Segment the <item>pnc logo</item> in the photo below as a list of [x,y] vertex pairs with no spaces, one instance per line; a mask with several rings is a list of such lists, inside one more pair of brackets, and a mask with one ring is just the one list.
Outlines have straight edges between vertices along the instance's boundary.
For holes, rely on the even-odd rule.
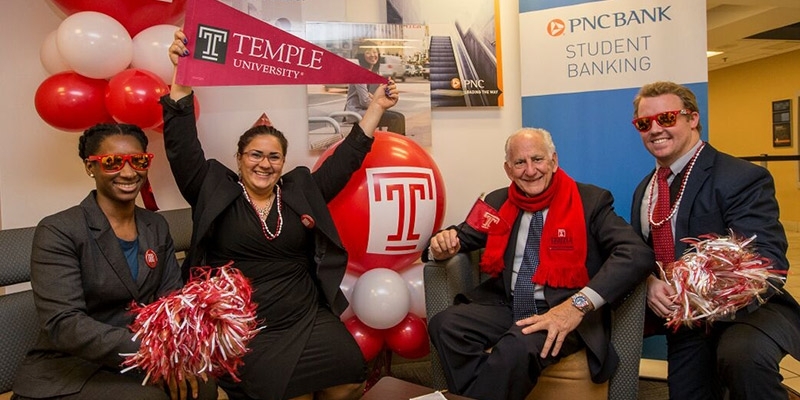
[[554,19],[547,23],[547,31],[550,36],[555,37],[560,36],[564,34],[566,25],[563,20],[559,19]]

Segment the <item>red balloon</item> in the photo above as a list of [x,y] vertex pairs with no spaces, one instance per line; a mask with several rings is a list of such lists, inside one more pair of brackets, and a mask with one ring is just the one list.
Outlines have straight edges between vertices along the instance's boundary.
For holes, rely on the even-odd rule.
[[355,315],[345,322],[345,326],[354,338],[361,350],[366,361],[370,361],[378,355],[383,348],[384,341],[381,330],[374,329],[361,322]]
[[108,89],[106,95],[106,107],[110,114],[119,122],[137,125],[143,129],[154,128],[163,122],[162,111],[159,101],[161,97],[169,92],[169,88],[157,75],[142,69],[127,69],[112,77],[108,84]]
[[123,25],[132,37],[141,31],[152,26],[162,24],[175,24],[180,21],[184,14],[187,0],[156,1],[152,0],[53,0],[54,4],[68,15],[83,11],[96,11],[107,15],[115,19]]
[[410,313],[400,323],[384,332],[385,341],[390,350],[404,358],[413,359],[424,357],[430,352],[430,347],[426,324],[422,318]]
[[[445,201],[445,188],[439,169],[429,154],[414,141],[402,135],[388,132],[375,132],[375,142],[359,170],[355,172],[346,186],[328,205],[344,245],[349,253],[348,271],[359,274],[374,268],[403,269],[416,260],[427,247],[430,236],[440,228],[444,217]],[[315,170],[331,155],[336,145],[325,151],[315,165]]]
[[35,108],[42,119],[51,126],[65,131],[82,131],[98,123],[113,121],[105,107],[105,94],[108,84],[106,80],[88,78],[73,72],[62,72],[49,77],[42,82],[35,93]]

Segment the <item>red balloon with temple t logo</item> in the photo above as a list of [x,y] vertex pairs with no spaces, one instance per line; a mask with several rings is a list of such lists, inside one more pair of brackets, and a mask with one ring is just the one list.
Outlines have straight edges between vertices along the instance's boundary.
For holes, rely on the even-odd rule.
[[[346,186],[328,205],[344,245],[349,255],[348,271],[359,274],[374,268],[403,269],[418,259],[422,251],[427,248],[431,235],[440,229],[443,220],[445,207],[445,188],[439,169],[429,154],[410,138],[394,133],[377,131],[371,152],[367,156],[359,170],[355,172]],[[315,171],[332,153],[336,146],[332,146],[323,153],[314,167]]]

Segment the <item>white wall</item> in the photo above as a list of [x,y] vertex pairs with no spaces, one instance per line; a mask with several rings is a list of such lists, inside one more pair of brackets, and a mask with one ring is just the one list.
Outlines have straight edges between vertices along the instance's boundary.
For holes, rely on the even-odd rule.
[[[56,29],[64,17],[48,0],[5,0],[0,18],[0,37],[6,38],[2,43],[3,61],[0,65],[0,79],[3,96],[0,100],[1,121],[5,125],[0,137],[0,226],[4,229],[34,225],[43,217],[79,203],[94,186],[84,172],[77,154],[77,133],[69,133],[52,128],[40,119],[34,108],[34,95],[40,83],[48,76],[39,60],[39,48],[48,33]],[[431,153],[441,171],[447,191],[446,225],[461,221],[478,195],[508,183],[502,168],[504,139],[521,124],[518,16],[517,1],[502,1],[500,7],[505,107],[489,109],[437,109],[433,111]],[[305,150],[306,136],[306,95],[304,87],[242,87],[197,88],[201,112],[199,127],[207,155],[232,165],[237,138],[264,112],[289,138],[288,167],[314,164],[317,155]],[[151,142],[149,148],[157,157],[150,175],[157,201],[162,210],[187,206],[176,189],[165,159],[162,140],[157,132],[147,132]],[[359,7],[348,7],[348,13],[355,12]],[[445,7],[441,13],[451,12]]]

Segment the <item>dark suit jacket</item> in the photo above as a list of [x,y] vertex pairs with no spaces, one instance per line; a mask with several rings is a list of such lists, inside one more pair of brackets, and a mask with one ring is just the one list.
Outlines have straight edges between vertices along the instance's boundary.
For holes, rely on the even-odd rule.
[[[51,397],[77,393],[93,373],[102,367],[118,369],[123,359],[119,353],[134,353],[140,349],[139,341],[132,341],[133,333],[127,328],[135,316],[128,312],[131,302],[147,304],[181,287],[180,273],[167,223],[162,216],[137,207],[135,211],[139,245],[139,276],[134,280],[117,238],[105,216],[97,204],[94,190],[79,205],[45,218],[37,225],[31,257],[31,280],[35,303],[42,326],[37,342],[22,362],[13,386],[14,393],[28,397]],[[144,261],[144,254],[152,249],[157,255],[157,264],[150,269]]]
[[[654,260],[653,252],[632,229],[630,225],[615,213],[613,207],[613,198],[610,192],[592,185],[577,183],[583,205],[587,231],[587,253],[586,266],[590,280],[587,286],[593,289],[610,304],[623,299],[644,279],[651,270]],[[603,307],[598,311],[587,314],[576,330],[587,346],[587,354],[593,380],[597,382],[608,380],[618,364],[619,359],[610,341],[611,307]],[[509,304],[512,300],[511,283],[516,234],[521,214],[514,223],[505,254],[505,268],[500,276],[489,279],[460,299],[463,301]],[[463,252],[484,248],[487,236],[469,227],[466,223],[461,223],[459,237]],[[544,293],[547,302],[551,307],[560,304],[581,288],[569,289],[546,287]],[[490,193],[484,200],[498,210],[508,197],[508,188],[503,188]]]
[[[688,179],[676,218],[675,231],[675,257],[680,259],[689,245],[680,241],[681,238],[692,237],[710,233],[728,236],[730,228],[738,235],[750,236],[757,235],[755,245],[758,252],[772,260],[776,270],[788,270],[789,266],[786,256],[788,244],[784,230],[778,219],[779,210],[776,198],[773,178],[767,170],[761,167],[718,151],[707,143],[696,161]],[[795,358],[800,357],[800,307],[790,294],[784,291],[780,295],[771,290],[766,295],[770,300],[761,307],[756,301],[737,312],[733,321],[750,324],[766,333]],[[635,191],[632,204],[632,225],[639,235],[642,231],[640,213],[646,188],[654,172],[653,171],[639,183]],[[774,282],[778,287],[783,285],[779,282]]]
[[[317,266],[312,272],[330,308],[338,316],[347,308],[348,303],[340,287],[347,265],[347,255],[327,207],[327,202],[334,198],[345,186],[354,172],[358,170],[372,145],[373,139],[364,135],[359,125],[354,125],[350,134],[312,175],[307,167],[299,167],[281,177],[282,203],[300,215],[310,215],[314,220],[315,245],[313,259]],[[185,276],[190,266],[205,265],[205,241],[212,231],[214,220],[234,201],[243,194],[236,174],[217,160],[206,160],[197,135],[192,94],[176,102],[165,96],[161,100],[164,110],[164,134],[166,151],[174,177],[183,196],[192,207],[193,227],[191,246],[183,266]]]

